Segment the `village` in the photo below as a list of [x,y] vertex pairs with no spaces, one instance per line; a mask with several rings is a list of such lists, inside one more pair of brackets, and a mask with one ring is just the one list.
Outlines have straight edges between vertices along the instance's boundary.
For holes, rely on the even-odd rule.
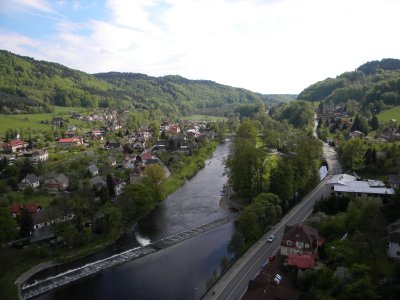
[[[39,147],[34,141],[21,139],[18,133],[12,138],[8,137],[2,144],[3,153],[0,160],[2,201],[9,203],[9,212],[15,221],[8,224],[16,228],[6,228],[10,238],[8,244],[21,247],[33,243],[45,243],[59,247],[67,244],[69,247],[87,243],[73,241],[78,232],[67,238],[63,224],[79,223],[86,232],[92,231],[101,234],[112,232],[113,237],[118,234],[109,228],[104,229],[100,223],[109,217],[101,208],[117,202],[119,198],[129,197],[123,193],[131,185],[139,184],[146,175],[146,168],[157,165],[162,178],[167,178],[188,163],[188,158],[196,155],[202,147],[206,146],[216,137],[208,122],[186,121],[172,122],[167,120],[159,124],[152,124],[152,127],[139,125],[136,130],[129,131],[126,126],[127,112],[101,111],[84,115],[75,112],[71,114],[70,120],[78,120],[100,126],[84,131],[73,125],[67,126],[66,120],[55,116],[50,122],[53,128],[61,129],[62,135],[53,141],[44,141],[45,147]],[[105,227],[117,227],[119,233],[124,226],[109,219]],[[73,204],[76,198],[85,199],[82,204]],[[113,211],[110,215],[116,214],[119,220],[121,213]]]

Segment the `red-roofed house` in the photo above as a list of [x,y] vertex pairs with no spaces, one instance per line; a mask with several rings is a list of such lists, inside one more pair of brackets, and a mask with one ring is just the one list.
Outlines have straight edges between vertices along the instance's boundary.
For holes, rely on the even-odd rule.
[[180,133],[180,129],[179,125],[175,124],[171,125],[170,124],[168,131],[170,131],[168,132],[172,134],[176,134]]
[[301,223],[292,226],[286,225],[282,239],[281,244],[281,255],[287,256],[290,254],[300,254],[311,255],[316,254],[318,248],[319,242],[318,231],[311,227]]
[[11,140],[10,142],[3,145],[3,151],[6,153],[11,153],[20,152],[26,149],[28,143],[18,140]]
[[39,204],[35,203],[27,203],[23,204],[12,204],[10,208],[10,211],[13,217],[16,217],[16,215],[21,213],[24,208],[28,210],[31,214],[37,213],[41,208],[41,207]]
[[315,268],[315,260],[314,256],[310,255],[293,254],[289,254],[288,256],[288,260],[287,264],[291,266],[295,266],[299,269],[311,269]]
[[147,151],[149,152],[143,152],[140,156],[142,160],[144,163],[148,160],[154,159],[155,157],[155,155],[151,152]]
[[82,144],[82,140],[79,138],[75,137],[73,138],[69,138],[59,139],[57,143],[57,146],[63,148],[67,148],[73,146],[77,146]]

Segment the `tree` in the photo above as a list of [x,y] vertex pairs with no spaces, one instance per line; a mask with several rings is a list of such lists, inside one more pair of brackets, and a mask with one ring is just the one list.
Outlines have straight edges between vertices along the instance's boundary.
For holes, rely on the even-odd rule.
[[4,207],[0,207],[0,243],[6,242],[12,240],[17,237],[18,233],[17,228],[15,221],[15,220],[11,215],[8,209]]
[[159,202],[163,200],[165,196],[165,192],[164,183],[166,179],[165,173],[163,167],[159,164],[154,164],[147,166],[145,170],[145,176],[142,181],[143,184],[146,185],[152,190],[154,199]]
[[29,237],[31,234],[33,230],[33,220],[32,215],[27,208],[22,208],[21,212],[20,227],[20,236],[23,237]]
[[125,191],[124,196],[119,199],[118,203],[120,206],[124,216],[125,223],[129,223],[136,219],[136,220],[140,219],[144,217],[156,207],[157,203],[153,196],[153,190],[146,185],[142,184],[134,184],[128,186]]
[[115,184],[114,177],[109,173],[108,172],[106,179],[108,193],[110,197],[114,197],[115,195],[115,188],[114,190]]
[[262,188],[263,163],[265,155],[262,150],[257,148],[257,137],[258,131],[253,122],[251,121],[245,121],[239,128],[236,135],[229,158],[226,163],[229,170],[230,176],[234,190],[243,197],[250,198],[261,192]]
[[377,115],[374,115],[371,120],[370,123],[370,127],[371,125],[372,130],[377,130],[379,127],[379,122],[377,117],[375,116]]
[[340,152],[343,163],[344,164],[346,168],[353,170],[357,170],[361,169],[364,165],[364,156],[366,152],[367,148],[367,146],[365,145],[363,140],[361,139],[355,138],[357,139],[352,139],[342,144],[340,148]]

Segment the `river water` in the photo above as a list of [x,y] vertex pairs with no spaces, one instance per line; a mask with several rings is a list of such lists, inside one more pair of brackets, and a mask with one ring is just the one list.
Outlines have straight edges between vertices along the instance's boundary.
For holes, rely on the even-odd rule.
[[[234,224],[230,223],[221,227],[185,241],[155,253],[101,272],[68,285],[51,291],[36,298],[39,299],[186,299],[199,299],[206,290],[207,282],[215,271],[219,271],[221,258],[231,256],[226,249],[234,230]],[[30,280],[43,278],[125,250],[149,243],[179,232],[222,218],[230,213],[219,206],[220,193],[227,180],[224,170],[223,162],[229,152],[229,142],[218,145],[212,157],[206,161],[206,166],[182,186],[179,190],[172,194],[150,215],[141,221],[136,228],[124,236],[113,245],[91,256],[73,263],[63,265],[40,273]]]

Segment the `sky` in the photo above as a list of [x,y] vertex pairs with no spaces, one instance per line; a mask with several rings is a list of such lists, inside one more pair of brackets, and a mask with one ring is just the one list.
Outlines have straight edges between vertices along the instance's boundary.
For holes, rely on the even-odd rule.
[[204,79],[265,94],[280,93],[297,94],[310,85],[328,77],[334,77],[346,71],[352,71],[365,62],[387,58],[400,58],[399,18],[400,0],[69,0],[0,0],[0,49],[41,60],[56,62],[88,73],[107,72],[112,71],[142,73],[152,76],[180,75],[189,79]]

